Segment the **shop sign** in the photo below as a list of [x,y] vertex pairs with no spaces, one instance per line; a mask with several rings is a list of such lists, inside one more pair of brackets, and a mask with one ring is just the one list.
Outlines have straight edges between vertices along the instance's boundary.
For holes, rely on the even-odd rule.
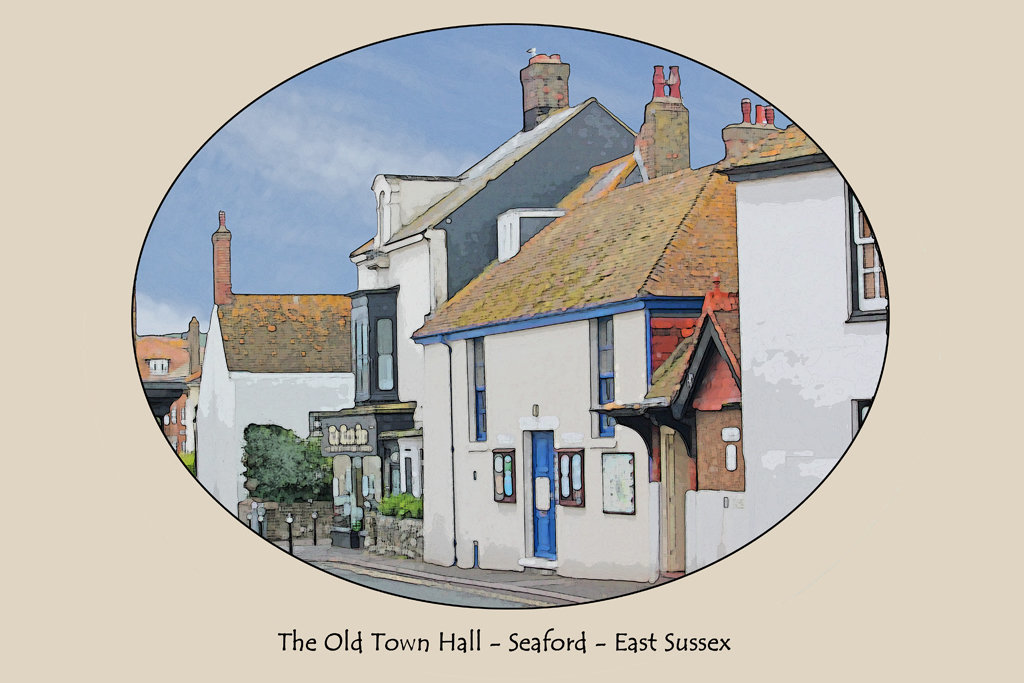
[[353,416],[351,417],[328,417],[322,418],[322,451],[323,455],[352,454],[369,455],[376,454],[377,429],[375,417],[369,416]]

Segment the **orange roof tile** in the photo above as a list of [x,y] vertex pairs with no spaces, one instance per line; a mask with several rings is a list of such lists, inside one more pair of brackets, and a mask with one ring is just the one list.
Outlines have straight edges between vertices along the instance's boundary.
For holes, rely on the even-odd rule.
[[731,167],[735,168],[776,161],[780,161],[818,154],[822,154],[821,149],[811,141],[803,130],[794,125],[788,127],[767,137],[734,162]]
[[217,307],[228,370],[266,373],[287,372],[351,372],[351,300],[344,295],[235,295],[234,303]]
[[[683,381],[690,371],[694,353],[702,337],[713,328],[718,335],[726,352],[726,359],[738,375],[740,371],[740,357],[739,314],[738,310],[715,310],[706,309],[697,322],[697,328],[700,332],[684,338],[669,357],[652,376],[652,384],[644,399],[666,398],[670,404],[676,399]],[[711,326],[705,327],[705,321],[711,321]]]
[[631,153],[624,156],[596,166],[590,169],[588,176],[573,190],[557,204],[557,208],[568,210],[576,209],[582,203],[600,198],[618,188],[621,184],[637,166],[635,159]]
[[695,170],[688,169],[616,190],[603,197],[582,205],[547,226],[525,244],[518,255],[503,263],[494,262],[449,301],[413,335],[419,337],[500,322],[524,319],[539,314],[579,309],[595,305],[629,300],[643,295],[702,296],[715,273],[720,275],[723,288],[736,291],[737,281],[734,186],[711,166]]
[[[187,341],[178,336],[158,336],[154,335],[138,337],[135,342],[137,363],[140,375],[143,381],[160,381],[181,380],[189,375],[189,354]],[[151,359],[168,359],[168,372],[163,374],[153,374],[147,361]]]

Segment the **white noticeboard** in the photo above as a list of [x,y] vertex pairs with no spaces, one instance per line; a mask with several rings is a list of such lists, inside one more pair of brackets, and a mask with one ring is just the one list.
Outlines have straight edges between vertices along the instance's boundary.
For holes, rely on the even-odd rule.
[[604,513],[625,514],[635,514],[635,480],[634,455],[630,453],[603,453],[602,458],[603,488],[603,509]]

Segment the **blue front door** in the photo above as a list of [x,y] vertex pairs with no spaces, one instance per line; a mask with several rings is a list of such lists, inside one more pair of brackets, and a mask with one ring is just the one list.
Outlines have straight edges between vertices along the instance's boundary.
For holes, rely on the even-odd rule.
[[533,483],[533,500],[534,556],[556,560],[555,523],[555,509],[554,445],[553,432],[532,432]]

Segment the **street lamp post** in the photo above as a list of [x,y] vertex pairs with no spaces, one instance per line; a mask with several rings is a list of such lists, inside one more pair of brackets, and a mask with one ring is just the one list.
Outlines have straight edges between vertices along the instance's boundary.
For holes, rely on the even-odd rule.
[[318,513],[315,509],[311,514],[313,522],[313,545],[315,549],[317,542],[317,523]]
[[288,526],[288,548],[289,554],[293,554],[293,543],[292,526],[294,519],[290,511],[287,515],[286,522]]

